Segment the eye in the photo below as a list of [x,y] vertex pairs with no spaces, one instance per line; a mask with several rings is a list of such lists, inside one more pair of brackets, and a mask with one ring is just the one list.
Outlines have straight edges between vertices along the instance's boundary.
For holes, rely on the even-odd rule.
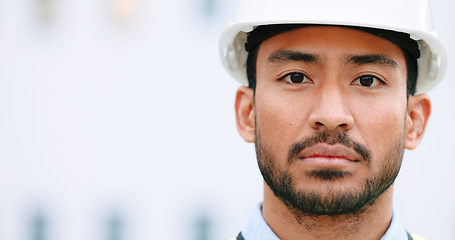
[[308,83],[312,81],[304,74],[299,72],[293,72],[287,74],[278,80],[284,81],[283,80],[289,83],[293,83],[297,84],[302,83]]
[[353,81],[352,85],[359,85],[365,87],[373,87],[385,84],[383,81],[376,77],[371,75],[363,75],[365,76],[361,76]]

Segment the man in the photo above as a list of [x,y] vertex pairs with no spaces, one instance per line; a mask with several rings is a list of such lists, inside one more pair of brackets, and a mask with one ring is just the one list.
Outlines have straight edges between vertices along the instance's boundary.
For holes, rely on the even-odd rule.
[[236,22],[223,33],[220,44],[223,61],[228,71],[245,86],[238,88],[235,105],[238,132],[246,141],[255,143],[258,164],[264,179],[264,202],[258,206],[237,239],[255,240],[276,239],[422,239],[407,232],[392,209],[393,183],[400,169],[404,149],[415,149],[422,138],[431,110],[429,97],[424,93],[436,85],[444,73],[446,61],[444,48],[428,29],[429,24],[428,1],[363,1],[241,0]]

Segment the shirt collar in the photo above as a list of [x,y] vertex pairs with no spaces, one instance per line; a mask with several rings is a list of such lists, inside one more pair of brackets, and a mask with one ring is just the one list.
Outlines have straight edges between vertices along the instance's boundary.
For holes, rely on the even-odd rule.
[[274,233],[265,221],[262,214],[262,202],[255,206],[255,207],[252,211],[245,227],[243,231],[242,230],[242,234],[245,240],[279,240],[279,239]]
[[[266,222],[263,217],[262,212],[262,202],[255,207],[252,211],[245,227],[242,233],[245,240],[280,240],[271,229]],[[408,240],[407,233],[402,224],[400,220],[397,211],[393,210],[392,220],[390,225],[384,236],[380,240]]]

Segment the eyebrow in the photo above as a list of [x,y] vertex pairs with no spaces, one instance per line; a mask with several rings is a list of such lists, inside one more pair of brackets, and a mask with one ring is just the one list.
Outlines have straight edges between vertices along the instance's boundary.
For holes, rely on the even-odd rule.
[[398,68],[398,64],[393,60],[383,55],[379,54],[372,54],[368,55],[357,55],[348,57],[348,63],[352,63],[358,65],[374,64],[387,66],[389,67]]
[[294,61],[301,61],[309,63],[316,63],[320,62],[320,58],[317,55],[299,52],[300,51],[286,50],[280,50],[278,51],[273,53],[269,56],[268,60],[273,63],[273,62]]
[[[308,63],[319,63],[323,61],[320,56],[314,54],[306,53],[301,52],[293,50],[280,50],[273,53],[269,56],[268,61],[273,63],[277,62],[294,61],[300,61]],[[363,65],[372,64],[381,65],[389,67],[398,68],[397,62],[386,56],[381,54],[368,54],[364,55],[352,55],[347,57],[347,63],[350,63],[358,65]]]

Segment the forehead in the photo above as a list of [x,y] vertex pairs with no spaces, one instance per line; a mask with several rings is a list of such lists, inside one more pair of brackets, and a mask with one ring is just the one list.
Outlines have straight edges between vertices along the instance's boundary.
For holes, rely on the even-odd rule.
[[369,33],[350,28],[333,26],[309,26],[287,31],[276,35],[262,42],[259,48],[258,59],[262,55],[269,55],[278,50],[300,50],[308,53],[321,54],[328,57],[338,55],[377,54],[381,54],[391,58],[404,61],[403,53],[400,47],[390,41]]

